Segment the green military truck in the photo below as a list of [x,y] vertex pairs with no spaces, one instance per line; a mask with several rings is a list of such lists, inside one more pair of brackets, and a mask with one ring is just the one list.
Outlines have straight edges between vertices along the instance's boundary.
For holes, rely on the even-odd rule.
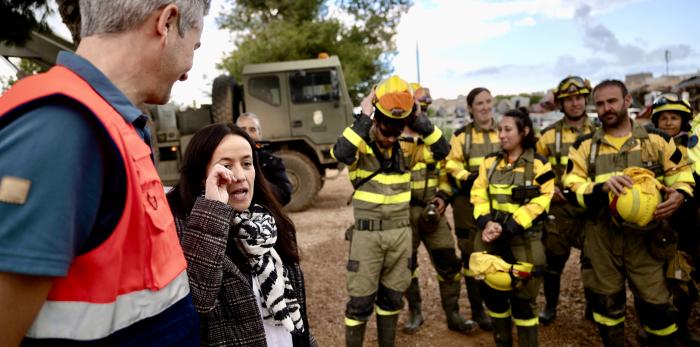
[[260,119],[265,147],[283,159],[293,188],[292,198],[286,209],[292,211],[300,211],[308,208],[323,185],[326,168],[337,168],[338,164],[331,156],[330,151],[337,138],[346,126],[353,120],[352,111],[353,106],[348,93],[339,59],[334,56],[328,58],[246,65],[243,70],[242,79],[239,84],[231,76],[221,75],[214,80],[212,88],[212,104],[180,112],[160,106],[153,113],[157,126],[158,169],[165,184],[171,184],[176,182],[183,153],[194,132],[200,128],[213,122],[234,122],[242,112],[254,112]]
[[[339,59],[333,55],[328,58],[246,65],[239,84],[231,76],[221,75],[212,82],[212,105],[203,105],[198,109],[177,110],[171,105],[146,107],[155,122],[154,148],[158,159],[157,167],[164,184],[171,185],[177,182],[183,154],[193,134],[199,129],[214,122],[234,122],[242,112],[253,112],[260,117],[264,141],[263,145],[283,159],[293,188],[292,199],[286,207],[291,211],[300,211],[309,207],[323,184],[325,177],[325,169],[338,167],[338,163],[330,156],[330,149],[347,124],[352,123],[352,106]],[[24,47],[14,47],[0,44],[0,56],[30,59],[45,67],[55,64],[56,54],[61,50],[74,50],[71,43],[49,32],[32,32],[29,42]]]

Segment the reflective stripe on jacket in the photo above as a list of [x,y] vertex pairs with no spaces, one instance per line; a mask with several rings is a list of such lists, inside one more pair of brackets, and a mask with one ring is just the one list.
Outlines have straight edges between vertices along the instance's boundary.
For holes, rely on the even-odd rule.
[[[506,162],[503,155],[488,155],[479,168],[479,173],[471,191],[471,202],[474,206],[474,218],[478,220],[481,217],[499,212],[512,218],[523,230],[532,227],[534,221],[542,216],[549,208],[554,190],[555,175],[551,168],[551,164],[543,157],[535,153],[533,149],[527,149],[514,163],[510,164]],[[539,187],[539,194],[525,202],[515,201],[512,196],[512,189],[519,186],[530,186]],[[532,165],[532,182],[525,183],[526,165]],[[489,170],[493,167],[493,172],[490,176]]]
[[582,127],[580,128],[573,126],[567,125],[564,117],[543,130],[536,146],[537,152],[547,158],[552,165],[553,169],[557,175],[557,181],[561,184],[562,179],[568,160],[569,147],[575,142],[578,137],[588,134],[594,131],[595,127],[590,120],[586,118]]
[[[461,183],[467,180],[467,177],[472,173],[477,174],[479,167],[486,156],[500,149],[500,141],[498,137],[498,132],[495,126],[495,120],[493,120],[494,126],[488,129],[482,129],[473,123],[468,124],[456,131],[453,135],[450,141],[451,149],[447,157],[447,163],[446,168],[449,176],[453,178],[457,188],[461,188]],[[469,144],[464,144],[468,136]],[[469,153],[464,153],[466,148]]]
[[[667,186],[682,191],[692,196],[694,181],[691,170],[681,150],[677,148],[673,140],[666,134],[658,130],[645,128],[630,120],[633,126],[631,135],[619,150],[605,140],[603,128],[599,128],[595,132],[579,138],[570,149],[566,173],[564,179],[564,186],[573,192],[576,197],[575,202],[582,207],[592,206],[595,201],[594,187],[604,184],[611,176],[621,175],[625,168],[635,166],[652,169],[657,175],[657,179]],[[659,170],[654,170],[655,165]]]

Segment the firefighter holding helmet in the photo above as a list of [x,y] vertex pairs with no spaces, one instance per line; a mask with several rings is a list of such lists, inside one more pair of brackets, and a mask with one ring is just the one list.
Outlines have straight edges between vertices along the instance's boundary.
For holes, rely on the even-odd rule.
[[[570,149],[564,184],[572,193],[570,201],[586,209],[582,266],[582,278],[584,287],[590,290],[593,317],[605,346],[624,346],[625,296],[625,282],[629,281],[642,327],[647,333],[650,345],[657,346],[673,345],[677,329],[675,313],[664,272],[667,251],[675,249],[667,235],[668,230],[659,222],[669,218],[691,197],[694,183],[690,167],[670,136],[656,129],[647,129],[635,123],[626,112],[632,98],[623,82],[616,80],[604,80],[593,89],[592,98],[603,127],[578,139]],[[647,212],[637,213],[624,204],[620,205],[620,199],[634,202],[634,195],[630,201],[628,194],[654,194],[654,187],[637,185],[630,172],[625,170],[631,168],[654,178],[662,184],[656,193],[659,203],[652,210],[650,219]],[[637,196],[637,201],[648,201]],[[650,207],[643,204],[645,212]]]
[[[512,346],[512,323],[516,324],[520,347],[538,346],[538,317],[534,311],[540,282],[540,276],[545,264],[544,247],[541,242],[543,223],[552,198],[556,176],[546,158],[536,153],[532,121],[525,111],[511,110],[504,115],[499,124],[499,138],[502,150],[486,157],[479,168],[479,172],[471,191],[471,202],[474,207],[474,217],[480,230],[477,234],[474,243],[474,251],[497,255],[509,264],[528,264],[527,272],[534,274],[509,291],[502,282],[487,280],[481,288],[482,295],[493,324],[495,344],[500,347]],[[469,267],[472,268],[472,254]]]

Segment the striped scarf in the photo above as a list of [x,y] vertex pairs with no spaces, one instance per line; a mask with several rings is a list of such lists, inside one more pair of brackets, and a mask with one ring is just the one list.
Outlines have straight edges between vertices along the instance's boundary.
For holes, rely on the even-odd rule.
[[262,303],[264,320],[277,326],[283,326],[290,332],[304,332],[300,309],[300,305],[295,297],[293,288],[289,279],[287,270],[274,247],[277,239],[277,230],[274,218],[264,206],[254,204],[251,208],[234,216],[233,225],[239,229],[236,237],[240,249],[247,255],[254,273],[260,285],[260,295]]

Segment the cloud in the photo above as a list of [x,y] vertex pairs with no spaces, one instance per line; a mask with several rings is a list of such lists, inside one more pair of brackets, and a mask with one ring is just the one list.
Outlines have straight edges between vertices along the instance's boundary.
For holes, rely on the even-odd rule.
[[513,66],[514,65],[504,65],[502,66],[496,66],[483,68],[471,71],[465,72],[462,76],[468,78],[471,77],[486,76],[491,75],[498,74],[509,68]]
[[692,47],[686,44],[675,44],[649,49],[638,42],[634,43],[622,43],[610,29],[594,20],[592,16],[593,10],[589,4],[581,4],[574,13],[574,21],[581,26],[583,44],[592,51],[594,58],[577,59],[568,55],[559,56],[555,65],[554,73],[561,75],[577,74],[594,78],[599,77],[607,78],[613,76],[620,78],[625,74],[634,72],[645,71],[659,72],[658,67],[663,65],[665,52],[670,50],[673,60],[681,62],[696,55]]
[[531,27],[536,25],[537,24],[536,20],[532,17],[529,16],[515,21],[514,24],[514,25],[519,26]]

